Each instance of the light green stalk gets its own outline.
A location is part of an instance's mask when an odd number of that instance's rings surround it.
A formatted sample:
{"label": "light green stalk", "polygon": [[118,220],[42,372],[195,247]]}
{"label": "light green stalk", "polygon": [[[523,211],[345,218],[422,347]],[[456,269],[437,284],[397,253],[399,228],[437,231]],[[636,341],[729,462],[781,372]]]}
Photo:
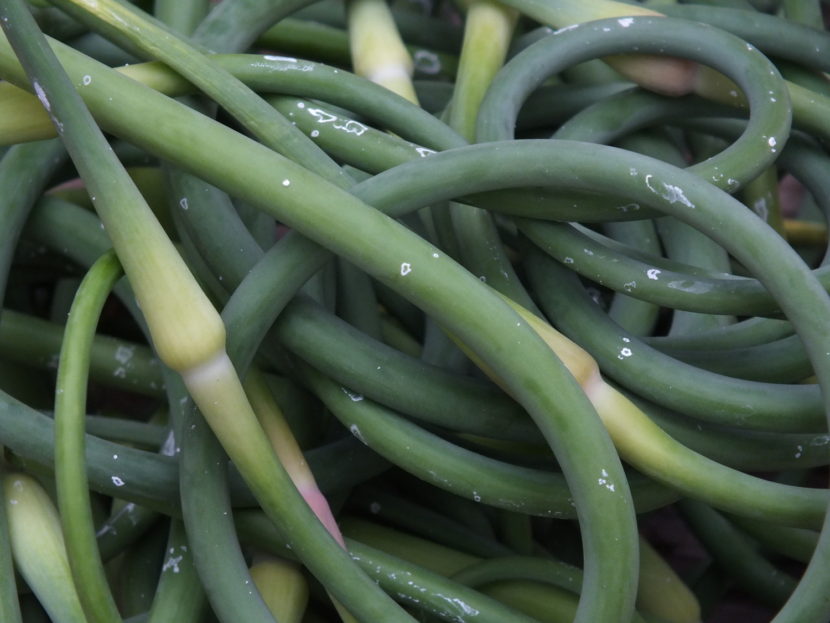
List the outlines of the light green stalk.
{"label": "light green stalk", "polygon": [[348,30],[352,62],[355,73],[387,88],[412,102],[417,104],[417,97],[412,83],[413,61],[399,34],[390,9],[385,0],[350,0],[347,5]]}
{"label": "light green stalk", "polygon": [[258,589],[269,609],[278,623],[301,623],[308,601],[308,586],[305,578],[296,564],[274,557],[262,555],[255,562],[250,569],[251,575]]}
{"label": "light green stalk", "polygon": [[671,567],[650,544],[646,539],[640,537],[640,578],[637,602],[638,610],[645,615],[650,615],[667,623],[699,623],[701,619],[700,606],[694,594]]}
{"label": "light green stalk", "polygon": [[450,126],[471,142],[474,140],[476,119],[481,101],[495,74],[501,67],[506,56],[518,14],[514,9],[507,8],[491,0],[473,0],[467,10],[464,39],[448,122]]}
{"label": "light green stalk", "polygon": [[20,473],[9,473],[3,479],[4,495],[12,550],[17,568],[54,623],[87,623],[80,601],[76,592],[68,562],[58,514],[50,498],[35,479]]}

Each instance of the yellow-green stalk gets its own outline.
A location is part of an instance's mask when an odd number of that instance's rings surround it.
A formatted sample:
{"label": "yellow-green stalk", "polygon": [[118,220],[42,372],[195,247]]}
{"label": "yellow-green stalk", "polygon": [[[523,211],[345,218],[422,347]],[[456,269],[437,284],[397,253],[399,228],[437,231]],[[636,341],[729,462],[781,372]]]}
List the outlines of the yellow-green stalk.
{"label": "yellow-green stalk", "polygon": [[298,566],[294,563],[271,556],[261,555],[250,568],[251,577],[275,620],[281,623],[300,623],[305,612],[308,600],[308,586],[305,578]]}
{"label": "yellow-green stalk", "polygon": [[472,0],[467,5],[464,39],[448,122],[450,126],[470,141],[474,139],[476,118],[482,99],[496,72],[501,68],[507,53],[518,14],[515,10],[491,0]]}
{"label": "yellow-green stalk", "polygon": [[87,623],[74,584],[66,553],[62,530],[57,511],[51,499],[36,480],[22,473],[9,473],[3,479],[4,499],[9,526],[9,536],[14,559],[17,568],[48,614],[51,620],[57,623]]}
{"label": "yellow-green stalk", "polygon": [[[327,530],[345,550],[345,542],[326,498],[321,492],[300,448],[279,406],[275,400],[262,374],[255,368],[250,368],[245,380],[244,388],[254,412],[274,451],[300,494]],[[334,598],[333,604],[345,623],[357,620]]]}
{"label": "yellow-green stalk", "polygon": [[640,613],[653,616],[657,619],[666,623],[700,623],[701,619],[700,605],[696,597],[674,570],[644,538],[640,537],[640,581],[638,585],[637,608]]}
{"label": "yellow-green stalk", "polygon": [[250,368],[245,380],[244,388],[254,412],[272,447],[297,489],[333,537],[343,546],[344,541],[326,498],[321,492],[300,448],[279,406],[276,402],[262,374],[256,368]]}
{"label": "yellow-green stalk", "polygon": [[825,224],[816,222],[793,220],[795,219],[784,219],[783,226],[786,239],[793,245],[826,245],[828,241],[828,230]]}
{"label": "yellow-green stalk", "polygon": [[353,68],[355,73],[392,91],[414,103],[418,102],[411,79],[414,65],[412,59],[401,38],[389,8],[385,0],[350,0],[347,5],[347,13],[349,38]]}

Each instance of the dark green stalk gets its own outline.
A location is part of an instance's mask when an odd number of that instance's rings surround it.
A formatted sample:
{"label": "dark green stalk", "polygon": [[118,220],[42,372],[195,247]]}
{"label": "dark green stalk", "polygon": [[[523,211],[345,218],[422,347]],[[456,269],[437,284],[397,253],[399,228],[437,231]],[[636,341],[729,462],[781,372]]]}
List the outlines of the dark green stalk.
{"label": "dark green stalk", "polygon": [[819,535],[814,531],[775,525],[760,521],[753,521],[741,517],[729,516],[728,520],[757,542],[765,551],[780,555],[807,564],[813,555],[816,547]]}
{"label": "dark green stalk", "polygon": [[538,621],[483,594],[451,581],[439,575],[368,546],[349,540],[349,547],[355,560],[383,586],[385,590],[397,595],[403,602],[437,615],[446,621],[457,621],[472,617],[477,621],[498,622],[509,621],[519,623],[538,623]]}
{"label": "dark green stalk", "polygon": [[830,61],[827,56],[830,49],[830,40],[825,33],[820,30],[757,11],[749,11],[726,7],[703,7],[685,3],[670,6],[660,7],[661,11],[670,16],[711,24],[727,31],[753,44],[768,56],[789,60],[824,71],[830,70]]}
{"label": "dark green stalk", "polygon": [[356,489],[349,500],[350,505],[384,522],[422,536],[434,542],[459,549],[469,554],[486,558],[513,554],[512,550],[498,541],[470,530],[468,527],[445,515],[423,505],[415,503],[406,498],[384,490],[379,487],[366,486]]}
{"label": "dark green stalk", "polygon": [[742,588],[771,606],[779,607],[786,602],[794,590],[797,583],[795,579],[775,567],[754,548],[749,540],[724,517],[706,505],[688,500],[684,500],[679,504],[684,516],[711,555]]}
{"label": "dark green stalk", "polygon": [[580,589],[582,572],[578,567],[553,559],[524,556],[504,556],[483,561],[465,568],[452,576],[453,580],[471,587],[479,587],[496,581],[523,579],[553,585],[564,589],[570,592],[578,594]]}
{"label": "dark green stalk", "polygon": [[[96,335],[93,340],[90,353],[90,375],[93,380],[104,385],[149,396],[159,396],[162,390],[162,380],[159,370],[159,363],[146,346],[102,335]],[[0,354],[9,359],[23,364],[53,370],[57,361],[62,335],[62,327],[55,323],[11,310],[3,310],[0,322]]]}
{"label": "dark green stalk", "polygon": [[158,520],[160,516],[158,512],[131,502],[115,501],[112,515],[105,520],[96,533],[98,549],[102,560],[106,562],[123,552],[131,545],[140,539]]}
{"label": "dark green stalk", "polygon": [[5,294],[9,270],[18,238],[28,215],[49,179],[64,160],[65,151],[59,141],[47,142],[15,146],[2,156],[0,163],[0,215],[3,225],[0,235],[0,308]]}
{"label": "dark green stalk", "polygon": [[171,520],[170,531],[165,552],[165,559],[161,569],[161,574],[148,619],[148,623],[197,623],[203,620],[206,612],[207,601],[193,562],[193,554],[189,549],[187,540],[182,523],[178,520]]}

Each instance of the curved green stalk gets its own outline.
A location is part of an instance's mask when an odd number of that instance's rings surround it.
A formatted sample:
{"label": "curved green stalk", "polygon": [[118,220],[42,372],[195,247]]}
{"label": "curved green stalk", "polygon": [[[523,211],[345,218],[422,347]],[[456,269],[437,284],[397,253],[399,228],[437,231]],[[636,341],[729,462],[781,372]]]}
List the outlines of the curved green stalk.
{"label": "curved green stalk", "polygon": [[[67,323],[59,361],[55,406],[55,441],[56,481],[61,522],[67,541],[67,554],[80,599],[89,620],[96,623],[112,623],[121,619],[106,578],[97,546],[85,468],[84,425],[90,348],[101,311],[110,291],[121,274],[121,267],[114,253],[109,252],[90,268],[75,297]],[[121,474],[117,472],[112,475],[113,484],[120,486],[124,484]]]}
{"label": "curved green stalk", "polygon": [[778,569],[757,551],[749,539],[733,526],[728,519],[704,504],[690,500],[684,500],[679,505],[681,512],[707,550],[721,567],[725,568],[738,585],[767,604],[778,608],[788,600],[797,583],[795,578]]}

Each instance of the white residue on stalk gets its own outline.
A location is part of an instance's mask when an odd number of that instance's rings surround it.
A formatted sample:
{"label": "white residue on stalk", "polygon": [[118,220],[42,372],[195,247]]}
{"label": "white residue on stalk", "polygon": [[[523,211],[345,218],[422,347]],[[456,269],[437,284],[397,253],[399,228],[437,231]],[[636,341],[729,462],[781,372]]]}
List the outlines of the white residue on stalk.
{"label": "white residue on stalk", "polygon": [[359,428],[356,424],[349,425],[349,429],[353,436],[356,437],[359,441],[365,445],[368,445],[363,437],[361,432]]}
{"label": "white residue on stalk", "polygon": [[403,262],[400,267],[400,272],[401,276],[405,276],[412,272],[412,267],[411,263],[407,262]]}
{"label": "white residue on stalk", "polygon": [[363,400],[364,396],[360,394],[353,392],[345,387],[341,387],[341,390],[349,397],[352,402],[359,402]]}
{"label": "white residue on stalk", "polygon": [[646,185],[651,192],[661,197],[672,204],[679,203],[693,209],[696,207],[685,195],[684,191],[678,186],[661,182],[663,189],[662,191],[656,188],[652,182],[653,175],[647,174],[644,179]]}
{"label": "white residue on stalk", "polygon": [[608,472],[604,468],[601,471],[601,476],[598,480],[598,484],[605,487],[610,491],[615,492],[615,485],[610,481]]}
{"label": "white residue on stalk", "polygon": [[124,486],[126,484],[120,477],[116,476],[111,476],[111,480],[114,485],[118,487]]}
{"label": "white residue on stalk", "polygon": [[[173,556],[172,554],[165,562],[162,569],[162,573],[172,569],[173,573],[178,574],[180,570],[179,565],[182,561],[185,555]],[[171,547],[171,554],[174,550]]]}
{"label": "white residue on stalk", "polygon": [[116,350],[114,357],[116,361],[123,365],[127,365],[132,358],[134,354],[135,346],[129,346],[119,345]]}
{"label": "white residue on stalk", "polygon": [[344,121],[339,119],[337,116],[318,108],[307,108],[308,112],[316,119],[318,123],[323,124],[331,123],[334,128],[356,136],[360,136],[368,130],[368,127],[361,123],[350,119]]}
{"label": "white residue on stalk", "polygon": [[266,55],[262,57],[267,60],[274,61],[278,61],[294,63],[298,62],[296,58],[290,57],[270,55]]}
{"label": "white residue on stalk", "polygon": [[418,72],[426,74],[436,74],[440,72],[442,68],[440,59],[437,54],[427,50],[419,49],[414,52],[413,57],[413,61],[414,67]]}
{"label": "white residue on stalk", "polygon": [[33,81],[32,84],[35,91],[37,97],[47,112],[51,112],[51,105],[41,85],[37,81]]}

